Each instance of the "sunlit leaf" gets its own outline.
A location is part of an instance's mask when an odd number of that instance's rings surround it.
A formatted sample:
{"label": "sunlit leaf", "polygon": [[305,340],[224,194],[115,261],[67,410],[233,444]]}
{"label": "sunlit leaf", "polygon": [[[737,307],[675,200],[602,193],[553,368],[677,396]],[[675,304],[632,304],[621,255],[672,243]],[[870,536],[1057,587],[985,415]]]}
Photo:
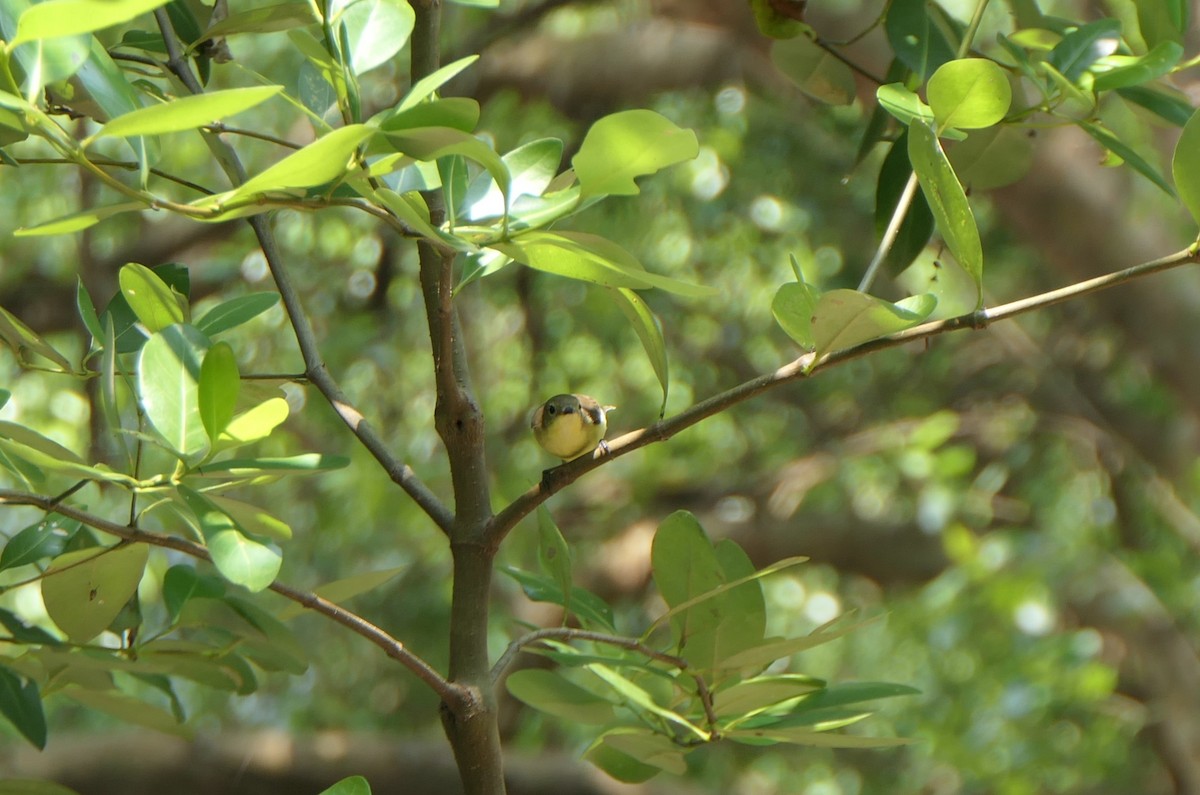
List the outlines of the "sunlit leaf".
{"label": "sunlit leaf", "polygon": [[1172,166],[1173,177],[1181,200],[1196,221],[1200,224],[1200,111],[1197,111],[1186,124],[1175,150]]}
{"label": "sunlit leaf", "polygon": [[0,341],[7,345],[16,355],[18,360],[27,363],[31,361],[28,354],[36,354],[59,366],[63,372],[74,372],[70,362],[43,338],[8,311],[0,307]]}
{"label": "sunlit leaf", "polygon": [[1102,19],[1082,26],[1066,34],[1062,39],[1050,52],[1047,57],[1048,63],[1070,81],[1075,82],[1096,61],[1115,52],[1120,40],[1121,22],[1116,19]]}
{"label": "sunlit leaf", "polygon": [[226,579],[253,592],[261,591],[271,584],[278,574],[283,558],[276,549],[247,536],[235,520],[204,495],[181,484],[176,488],[198,520],[208,548],[217,569]]}
{"label": "sunlit leaf", "polygon": [[572,161],[584,197],[603,194],[614,195],[634,195],[640,192],[634,178],[653,174],[667,167],[696,157],[700,151],[695,132],[678,127],[663,116],[648,110],[637,109],[615,113],[604,117],[592,124]]}
{"label": "sunlit leaf", "polygon": [[936,306],[936,299],[931,295],[916,296],[914,300],[907,303],[894,304],[874,296],[854,290],[840,289],[822,294],[813,313],[813,328],[815,352],[818,357],[829,351],[845,349],[908,328],[925,320]]}
{"label": "sunlit leaf", "polygon": [[195,322],[196,328],[205,335],[211,337],[241,325],[275,306],[279,301],[279,294],[272,292],[259,292],[233,298],[216,306]]}
{"label": "sunlit leaf", "polygon": [[177,295],[155,272],[144,266],[136,263],[129,263],[122,267],[119,273],[119,280],[121,291],[127,303],[143,326],[152,334],[186,321],[184,309]]}
{"label": "sunlit leaf", "polygon": [[210,442],[202,421],[199,405],[199,380],[201,364],[211,342],[192,326],[172,325],[151,336],[140,352],[137,363],[137,389],[140,402],[148,420],[170,449],[186,460],[199,460],[210,448]]}
{"label": "sunlit leaf", "polygon": [[411,5],[401,0],[351,0],[333,20],[333,24],[345,26],[350,47],[348,57],[355,73],[360,75],[385,63],[396,55],[406,44],[414,26],[415,16]]}
{"label": "sunlit leaf", "polygon": [[1012,99],[1011,87],[1006,73],[991,60],[979,58],[968,58],[951,61],[943,65],[930,77],[927,87],[928,102],[940,126],[946,128],[974,129],[989,127],[1001,121],[1007,113]]}
{"label": "sunlit leaf", "polygon": [[371,795],[371,789],[368,780],[361,776],[350,776],[337,782],[332,786],[322,791],[319,795]]}
{"label": "sunlit leaf", "polygon": [[215,445],[233,417],[240,384],[240,377],[234,352],[228,343],[220,342],[212,346],[204,355],[198,379],[198,408],[203,425],[211,444]]}
{"label": "sunlit leaf", "polygon": [[635,292],[627,288],[612,288],[609,293],[626,316],[642,344],[663,390],[663,403],[660,407],[660,417],[665,411],[669,387],[669,371],[665,341],[660,322],[643,299]]}
{"label": "sunlit leaf", "polygon": [[216,91],[173,99],[169,102],[145,107],[114,118],[100,129],[92,138],[108,136],[126,137],[137,135],[157,135],[199,128],[215,121],[247,110],[265,101],[282,90],[282,86],[257,86]]}
{"label": "sunlit leaf", "polygon": [[49,0],[32,6],[21,15],[13,44],[34,40],[51,38],[95,31],[125,22],[165,4],[169,0]]}

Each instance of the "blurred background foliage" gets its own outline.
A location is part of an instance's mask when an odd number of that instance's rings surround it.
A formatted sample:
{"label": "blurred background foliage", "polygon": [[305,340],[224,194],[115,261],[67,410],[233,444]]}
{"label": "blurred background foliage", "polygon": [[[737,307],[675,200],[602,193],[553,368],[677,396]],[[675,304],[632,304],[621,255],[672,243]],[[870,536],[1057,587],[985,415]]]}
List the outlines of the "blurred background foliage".
{"label": "blurred background foliage", "polygon": [[[658,605],[648,586],[650,536],[659,520],[680,507],[695,512],[713,535],[734,537],[761,566],[790,554],[812,559],[763,584],[795,634],[850,610],[882,619],[801,659],[813,676],[912,683],[924,695],[886,704],[871,733],[914,736],[915,746],[890,751],[763,750],[721,746],[692,755],[695,791],[733,794],[1200,792],[1200,542],[1195,309],[1200,297],[1193,273],[1182,272],[975,331],[875,354],[775,391],[590,474],[549,502],[574,551],[578,581],[619,603],[622,625],[635,630]],[[860,77],[860,100],[840,109],[812,103],[773,72],[747,5],[713,0],[502,2],[498,13],[448,6],[443,35],[447,59],[479,49],[484,58],[451,89],[485,101],[482,125],[501,152],[548,134],[565,139],[568,158],[590,120],[621,107],[648,106],[699,134],[700,158],[645,182],[641,197],[610,200],[572,223],[625,244],[652,270],[719,288],[710,301],[646,294],[664,326],[672,369],[668,413],[793,359],[799,352],[770,316],[770,300],[796,257],[808,279],[825,287],[855,287],[874,248],[874,192],[882,148],[855,162],[875,85]],[[661,397],[654,374],[625,318],[594,288],[511,267],[464,290],[461,305],[499,507],[536,482],[549,462],[527,432],[531,408],[551,393],[579,390],[616,405],[610,436],[654,422]],[[330,210],[315,216],[281,212],[273,220],[332,369],[362,411],[386,431],[394,450],[442,495],[451,490],[433,422],[433,385],[414,249],[360,215]],[[282,578],[307,587],[368,569],[405,566],[399,579],[355,601],[356,609],[444,668],[450,562],[442,534],[383,475],[314,392],[288,387],[293,416],[265,453],[315,450],[352,456],[349,469],[270,487],[271,508],[294,527]],[[66,351],[85,341],[72,309],[77,272],[99,303],[112,294],[120,264],[178,262],[189,266],[197,315],[215,301],[270,286],[265,264],[244,224],[197,225],[158,215],[120,216],[73,237],[12,239],[10,230],[96,203],[104,190],[77,172],[49,166],[2,167],[0,302]],[[1178,249],[1194,232],[1172,203],[1128,169],[1103,169],[1095,143],[1050,130],[1035,141],[1036,165],[1016,186],[972,197],[985,234],[988,303],[1011,300]],[[439,737],[436,700],[376,650],[312,617],[294,622],[315,662],[304,678],[268,680],[256,695],[230,701],[183,687],[200,732],[275,726],[300,734],[339,729]],[[0,384],[15,395],[0,417],[33,425],[75,450],[96,450],[84,384],[20,369],[0,351]],[[235,333],[242,373],[295,373],[303,369],[280,307]],[[585,734],[509,703],[503,728],[513,749],[583,749]],[[522,623],[558,620],[500,577],[493,631],[497,654]],[[864,28],[879,11],[878,2],[815,2],[809,21],[831,40]],[[230,39],[234,59],[270,74],[289,74],[287,38]],[[1171,131],[1150,118],[1113,110],[1149,151],[1170,152]],[[501,563],[536,568],[536,534],[531,520],[508,539]],[[388,68],[372,73],[363,97],[389,103],[408,76]],[[198,135],[175,135],[167,156],[176,166],[208,158]],[[848,51],[868,73],[886,70],[876,31]],[[1044,11],[1078,19],[1129,3],[1042,2]],[[931,271],[932,248],[917,271],[878,288],[896,299]],[[0,604],[37,619],[36,589],[5,593]],[[55,729],[97,730],[95,717],[64,709],[51,719]],[[1009,24],[1004,3],[993,3],[980,40]],[[258,114],[253,128],[288,137],[285,121]],[[0,515],[9,535],[33,519],[12,509]],[[964,18],[972,3],[942,4]]]}

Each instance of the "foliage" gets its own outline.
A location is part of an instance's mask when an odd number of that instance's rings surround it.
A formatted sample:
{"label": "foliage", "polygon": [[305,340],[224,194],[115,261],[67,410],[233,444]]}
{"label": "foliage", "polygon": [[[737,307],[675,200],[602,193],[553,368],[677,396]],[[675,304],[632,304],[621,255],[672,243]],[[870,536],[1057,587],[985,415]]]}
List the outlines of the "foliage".
{"label": "foliage", "polygon": [[[978,38],[986,1],[964,25],[935,4],[897,0],[887,7],[881,27],[895,55],[859,149],[887,149],[872,200],[879,243],[856,291],[815,274],[810,251],[791,258],[794,280],[770,287],[769,306],[780,328],[806,352],[788,365],[661,419],[698,386],[699,371],[671,381],[655,290],[693,301],[714,298],[717,286],[657,272],[612,235],[563,228],[597,205],[619,217],[619,198],[653,192],[647,178],[704,155],[697,135],[655,110],[624,110],[602,116],[573,143],[542,134],[496,152],[480,123],[486,109],[470,98],[442,96],[449,82],[475,65],[474,55],[444,65],[416,60],[431,49],[425,7],[402,2],[292,3],[200,20],[193,4],[150,0],[0,0],[0,155],[14,169],[38,159],[75,169],[103,186],[102,198],[13,230],[18,241],[97,231],[152,210],[208,224],[248,218],[278,291],[224,298],[202,312],[192,289],[198,266],[125,264],[102,311],[81,279],[74,294],[87,345],[77,351],[29,328],[16,307],[0,311],[0,336],[22,368],[89,386],[105,446],[85,452],[28,423],[0,422],[1,505],[37,507],[45,516],[8,537],[0,558],[6,592],[37,583],[49,620],[30,624],[16,611],[0,607],[7,651],[0,666],[0,712],[34,746],[47,741],[42,699],[54,696],[159,730],[187,732],[181,683],[244,696],[257,691],[265,673],[304,674],[309,655],[285,620],[307,607],[366,639],[402,664],[457,716],[487,722],[482,735],[495,735],[494,687],[520,651],[536,651],[558,667],[516,670],[504,679],[511,695],[550,715],[601,726],[585,755],[614,778],[632,782],[688,769],[684,758],[723,739],[750,746],[875,747],[904,741],[835,731],[868,717],[862,702],[918,692],[907,685],[829,681],[781,669],[779,662],[867,627],[842,618],[808,632],[767,630],[782,622],[761,581],[795,560],[757,569],[729,538],[713,543],[691,514],[671,513],[653,537],[650,570],[667,610],[637,637],[618,635],[618,609],[573,582],[572,549],[545,510],[539,509],[539,573],[504,568],[530,599],[556,604],[575,625],[530,631],[488,665],[487,589],[494,556],[518,521],[593,468],[722,413],[749,397],[884,347],[1005,317],[1196,259],[1195,247],[1093,283],[989,309],[978,199],[970,191],[1017,181],[1030,161],[1025,130],[1073,125],[1199,220],[1196,114],[1163,80],[1183,67],[1186,5],[1083,24],[1044,15],[1032,4],[1017,4],[1016,27]],[[585,285],[622,316],[640,344],[663,399],[654,432],[613,443],[611,451],[548,471],[527,491],[500,466],[492,475],[511,501],[494,513],[457,313],[487,291],[501,294],[514,266],[560,277],[559,295]],[[416,246],[420,287],[433,343],[437,425],[453,475],[454,511],[394,453],[327,373],[312,325],[266,216],[283,210],[324,215],[351,212]],[[277,516],[266,487],[299,474],[360,491],[354,480],[336,481],[352,456],[295,452],[283,424],[298,406],[299,384],[324,397],[352,434],[452,544],[456,622],[467,612],[483,621],[452,626],[451,661],[421,654],[339,604],[407,575],[409,566],[385,565],[305,593],[279,580],[296,523]],[[846,105],[854,100],[854,73],[792,6],[751,2],[778,69],[817,101]],[[1107,116],[1115,107],[1141,109],[1183,129],[1168,178]],[[303,372],[265,375],[243,365],[263,361],[248,331],[274,312],[281,298],[295,333]],[[222,67],[222,37],[287,34],[277,71]],[[487,761],[462,772],[468,792],[496,792],[500,761],[479,731],[448,731],[455,752]],[[373,109],[371,83],[413,36],[408,90]],[[886,263],[911,290],[898,301],[870,294],[880,266]],[[922,277],[935,229],[956,277]],[[947,544],[965,563],[975,558],[968,531],[947,532]],[[197,163],[173,142],[199,134],[212,154]],[[275,123],[251,134],[224,121],[242,113]],[[328,792],[369,792],[364,779],[346,779]],[[57,118],[64,108],[87,120],[75,126]],[[338,351],[344,361],[360,355],[352,341]]]}

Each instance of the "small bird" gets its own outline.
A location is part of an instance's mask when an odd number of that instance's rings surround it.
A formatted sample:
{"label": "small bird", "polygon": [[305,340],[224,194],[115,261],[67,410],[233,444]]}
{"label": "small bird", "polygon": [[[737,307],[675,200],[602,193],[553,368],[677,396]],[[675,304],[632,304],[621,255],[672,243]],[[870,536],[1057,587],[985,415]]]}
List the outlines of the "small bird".
{"label": "small bird", "polygon": [[531,425],[536,441],[548,452],[566,461],[570,461],[589,453],[598,446],[604,446],[603,438],[607,429],[607,412],[612,411],[616,406],[601,406],[594,398],[580,394],[559,394],[550,398],[534,412]]}

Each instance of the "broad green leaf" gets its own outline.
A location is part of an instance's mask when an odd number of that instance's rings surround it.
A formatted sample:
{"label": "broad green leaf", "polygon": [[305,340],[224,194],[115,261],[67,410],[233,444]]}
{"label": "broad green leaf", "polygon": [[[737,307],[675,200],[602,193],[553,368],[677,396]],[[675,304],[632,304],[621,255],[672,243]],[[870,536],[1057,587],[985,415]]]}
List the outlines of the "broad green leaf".
{"label": "broad green leaf", "polygon": [[371,795],[371,791],[369,783],[366,778],[359,776],[350,776],[337,782],[332,786],[322,791],[319,795]]}
{"label": "broad green leaf", "polygon": [[982,306],[983,253],[978,229],[967,198],[933,130],[922,122],[915,120],[909,125],[908,142],[909,158],[943,239],[959,264],[975,279],[978,290],[977,306]]}
{"label": "broad green leaf", "polygon": [[170,567],[162,578],[162,597],[172,624],[176,622],[188,601],[193,598],[220,598],[224,593],[224,583],[214,578],[199,575],[193,565],[177,564]]}
{"label": "broad green leaf", "polygon": [[313,14],[314,5],[304,0],[296,0],[242,11],[236,11],[209,27],[204,33],[201,42],[215,38],[249,32],[256,33],[278,32],[309,25],[318,21]]}
{"label": "broad green leaf", "polygon": [[[580,587],[572,587],[569,603],[572,611],[586,628],[615,633],[615,625],[611,607],[598,596]],[[533,601],[546,602],[563,606],[567,603],[557,583],[549,577],[519,570],[512,567],[502,566],[500,570],[518,582],[526,596]]]}
{"label": "broad green leaf", "polygon": [[1081,128],[1106,148],[1173,198],[1176,194],[1170,184],[1160,172],[1133,149],[1122,141],[1113,133],[1099,124],[1085,121],[1078,124]]}
{"label": "broad green leaf", "polygon": [[[22,46],[16,46],[12,53],[24,73],[25,79],[22,87],[25,97],[37,97],[45,87],[66,81],[80,69],[91,51],[91,37],[86,35],[72,35],[26,43]],[[5,10],[18,13],[30,7],[31,3],[13,2],[0,11],[1,28],[10,32],[16,23],[10,26],[5,18]],[[21,126],[16,129],[24,129],[24,125],[17,118]]]}
{"label": "broad green leaf", "polygon": [[429,97],[443,85],[479,59],[479,55],[469,55],[444,66],[414,83],[408,92],[396,107],[396,114],[400,114],[415,107]]}
{"label": "broad green leaf", "polygon": [[1164,41],[1181,42],[1189,26],[1190,0],[1161,0],[1157,2],[1137,2],[1137,17],[1139,27],[1147,45],[1152,47]]}
{"label": "broad green leaf", "polygon": [[708,741],[710,734],[693,723],[679,713],[658,704],[651,693],[630,679],[605,665],[591,664],[585,668],[605,682],[624,703],[627,708],[643,710],[678,726],[702,741]]}
{"label": "broad green leaf", "polygon": [[137,135],[157,135],[199,128],[216,120],[232,116],[256,106],[282,91],[282,86],[258,86],[217,91],[174,99],[168,102],[139,109],[114,118],[93,135],[92,139],[108,136],[125,137]]}
{"label": "broad green leaf", "polygon": [[609,287],[626,287],[634,289],[656,288],[691,297],[705,297],[716,293],[715,289],[686,283],[646,271],[633,255],[615,243],[600,236],[579,232],[550,232],[535,230],[517,236],[509,243],[495,244],[491,247],[534,269]]}
{"label": "broad green leaf", "polygon": [[91,548],[66,553],[55,558],[41,582],[42,597],[49,616],[71,641],[85,644],[105,630],[136,591],[143,574],[148,556],[148,547],[143,544],[125,544],[107,548]]}
{"label": "broad green leaf", "polygon": [[880,104],[885,110],[904,124],[907,125],[915,119],[919,119],[931,125],[935,120],[932,109],[922,101],[920,97],[901,83],[890,83],[879,87],[876,91],[877,98]]}
{"label": "broad green leaf", "polygon": [[812,39],[807,36],[798,36],[787,40],[773,42],[771,49],[771,59],[776,68],[795,83],[805,94],[819,101],[834,105],[847,105],[853,101],[856,95],[854,74],[848,65],[821,47]]}
{"label": "broad green leaf", "polygon": [[1014,125],[999,125],[991,128],[974,132],[964,141],[951,148],[947,154],[953,169],[966,189],[974,191],[988,190],[1005,186],[1017,181],[1027,173],[1033,162],[1033,145],[1026,131]]}
{"label": "broad green leaf", "polygon": [[[453,155],[459,155],[482,165],[495,181],[502,195],[508,197],[510,187],[510,177],[507,166],[497,153],[483,141],[462,130],[446,127],[428,127],[396,131],[384,131],[388,139],[397,150],[418,160],[430,161]],[[456,197],[448,197],[448,204],[457,207]]]}
{"label": "broad green leaf", "polygon": [[[510,183],[508,193],[509,203],[521,196],[541,196],[556,174],[561,163],[563,144],[559,139],[548,138],[533,141],[505,154],[502,159],[510,176]],[[466,219],[475,221],[503,215],[506,207],[505,196],[489,173],[483,172],[471,182],[466,194]]]}
{"label": "broad green leaf", "polygon": [[217,569],[226,579],[253,592],[261,591],[270,585],[278,574],[282,559],[280,553],[272,547],[249,538],[235,520],[208,498],[180,483],[177,490],[198,520],[208,548]]}
{"label": "broad green leaf", "polygon": [[1047,56],[1047,61],[1070,82],[1074,83],[1099,59],[1113,54],[1119,45],[1120,41],[1121,22],[1116,19],[1102,19],[1095,22],[1083,25],[1066,34]]}
{"label": "broad green leaf", "polygon": [[[410,566],[402,566],[357,574],[322,585],[314,589],[314,593],[332,602],[340,604],[360,594],[374,589],[392,580],[401,574],[410,570]],[[292,602],[276,612],[275,617],[281,621],[285,621],[304,613],[305,607]]]}
{"label": "broad green leaf", "polygon": [[840,748],[877,748],[892,747],[911,744],[915,741],[907,738],[889,737],[872,737],[811,731],[811,729],[793,728],[784,728],[774,729],[738,729],[728,732],[725,736],[732,740],[740,742],[751,741],[751,744],[760,744],[754,741],[767,741],[771,743],[787,743],[819,747]]}
{"label": "broad green leaf", "polygon": [[118,204],[84,210],[30,227],[19,227],[12,232],[15,237],[24,237],[43,236],[74,233],[91,227],[103,220],[114,215],[145,210],[146,206],[140,202],[124,202]]}
{"label": "broad green leaf", "polygon": [[967,58],[951,61],[939,67],[929,80],[927,87],[928,102],[941,128],[977,129],[989,127],[1001,121],[1008,112],[1012,98],[1011,87],[1006,73],[993,61],[980,58]]}
{"label": "broad green leaf", "polygon": [[122,692],[94,690],[73,686],[62,689],[61,694],[83,705],[110,715],[123,722],[185,737],[190,736],[190,728],[179,722],[173,714],[157,706]]}
{"label": "broad green leaf", "polygon": [[249,535],[276,541],[285,541],[292,539],[292,531],[289,525],[259,506],[211,493],[208,498],[238,523],[239,527]]}
{"label": "broad green leaf", "polygon": [[789,558],[757,571],[746,552],[733,540],[727,538],[719,540],[713,547],[722,571],[728,591],[718,596],[722,620],[716,629],[713,645],[713,667],[721,667],[726,658],[763,642],[766,626],[766,606],[762,588],[758,579],[782,568],[801,562],[807,558]]}
{"label": "broad green leaf", "polygon": [[799,345],[806,350],[811,350],[815,345],[812,328],[812,314],[819,296],[819,291],[803,282],[792,282],[781,285],[772,302],[772,313],[782,329]]}
{"label": "broad green leaf", "polygon": [[149,421],[170,449],[186,461],[193,462],[202,459],[211,447],[202,420],[199,404],[199,380],[201,364],[210,344],[209,340],[192,326],[172,325],[153,335],[142,348],[137,361],[137,389],[140,403]]}
{"label": "broad green leaf", "polygon": [[79,529],[80,522],[67,520],[60,516],[52,514],[42,520],[26,527],[8,539],[0,553],[0,571],[34,563],[41,560],[55,557],[60,554],[73,533]]}
{"label": "broad green leaf", "polygon": [[[107,326],[111,320],[116,346],[117,353],[132,353],[140,350],[148,338],[147,330],[141,325],[137,316],[129,305],[122,291],[118,290],[110,300],[100,317],[101,324]],[[168,263],[152,269],[154,273],[158,277],[185,301],[190,293],[190,277],[185,267],[172,263]]]}
{"label": "broad green leaf", "polygon": [[170,326],[186,322],[185,311],[178,296],[155,272],[144,266],[136,263],[128,263],[119,271],[119,280],[121,291],[127,303],[143,326],[152,334],[161,331]]}
{"label": "broad green leaf", "polygon": [[[892,144],[884,160],[877,180],[874,224],[876,237],[881,240],[892,221],[895,212],[913,174],[908,152],[906,129]],[[913,195],[896,236],[884,261],[892,273],[898,273],[908,266],[924,251],[932,236],[934,228],[934,219],[923,194],[917,190]]]}
{"label": "broad green leaf", "polygon": [[[640,729],[614,730],[603,735],[600,741],[603,745],[653,769],[662,770],[678,776],[686,772],[687,766],[684,760],[685,749],[665,736]],[[589,760],[597,761],[590,750],[588,756]],[[612,772],[606,767],[606,772]]]}
{"label": "broad green leaf", "polygon": [[537,513],[537,521],[539,537],[538,550],[539,563],[544,573],[556,582],[562,594],[566,595],[564,606],[564,613],[569,615],[570,609],[569,599],[572,587],[571,556],[569,547],[545,506],[539,506]]}
{"label": "broad green leaf", "polygon": [[[709,593],[725,583],[724,573],[710,542],[700,525],[690,513],[678,510],[662,522],[652,542],[651,562],[654,582],[667,605],[673,608]],[[719,600],[710,600],[702,609],[684,610],[671,616],[672,633],[676,650],[694,667],[704,669],[715,663],[712,639],[722,619]]]}
{"label": "broad green leaf", "polygon": [[17,34],[11,43],[15,45],[24,41],[47,39],[99,30],[125,22],[165,4],[168,0],[49,0],[31,7],[22,14],[18,23]]}
{"label": "broad green leaf", "polygon": [[1165,86],[1159,86],[1152,88],[1145,86],[1134,86],[1116,90],[1123,99],[1141,106],[1154,113],[1170,123],[1181,127],[1185,125],[1191,116],[1193,109],[1192,104],[1182,92]]}
{"label": "broad green leaf", "polygon": [[659,411],[660,418],[665,412],[669,386],[669,369],[665,343],[660,322],[643,299],[635,292],[627,288],[613,288],[608,291],[618,307],[623,311],[639,338],[659,381],[663,391],[663,402]]}
{"label": "broad green leaf", "polygon": [[20,363],[32,363],[29,354],[36,354],[58,365],[63,372],[69,373],[75,371],[69,361],[43,338],[6,310],[0,307],[0,340],[11,349]]}
{"label": "broad green leaf", "polygon": [[663,771],[661,767],[646,764],[606,743],[605,739],[619,732],[634,732],[650,738],[657,736],[648,731],[624,727],[607,733],[596,740],[585,753],[585,758],[612,778],[627,784],[636,784],[649,780]]}
{"label": "broad green leaf", "polygon": [[1176,146],[1172,166],[1172,173],[1180,199],[1200,225],[1200,111],[1196,111],[1186,125]]}
{"label": "broad green leaf", "polygon": [[[36,682],[18,676],[4,666],[0,666],[0,711],[29,742],[39,749],[44,749],[47,737],[47,731],[40,693]],[[7,792],[7,782],[0,782],[0,790]]]}
{"label": "broad green leaf", "polygon": [[1119,57],[1125,59],[1107,71],[1100,72],[1094,77],[1093,88],[1097,91],[1103,91],[1134,86],[1151,81],[1168,74],[1183,56],[1184,51],[1181,45],[1173,41],[1164,41],[1155,46],[1151,51],[1139,57],[1112,56],[1109,62]]}
{"label": "broad green leaf", "polygon": [[895,0],[888,6],[884,27],[887,38],[896,56],[924,81],[938,68],[955,57],[955,48],[946,38],[937,22],[930,17],[930,6],[923,0]]}
{"label": "broad green leaf", "polygon": [[596,195],[635,195],[640,192],[634,178],[653,174],[667,167],[696,157],[700,151],[694,131],[680,128],[664,117],[650,110],[636,109],[611,114],[596,121],[589,130],[572,161],[584,197]]}
{"label": "broad green leaf", "polygon": [[758,677],[746,680],[717,692],[714,697],[714,710],[719,717],[729,718],[756,712],[819,690],[824,686],[823,682],[801,674],[783,674]]}
{"label": "broad green leaf", "polygon": [[848,289],[838,289],[823,294],[813,312],[813,330],[816,356],[835,350],[843,350],[913,326],[925,320],[936,306],[936,299],[929,294],[918,296],[907,304],[894,304],[868,294]]}
{"label": "broad green leaf", "polygon": [[381,130],[396,131],[426,127],[447,127],[467,132],[474,130],[480,118],[480,106],[476,100],[465,97],[450,97],[419,102],[406,109],[393,111],[375,117]]}
{"label": "broad green leaf", "polygon": [[284,398],[275,397],[235,416],[225,429],[220,439],[219,445],[222,450],[260,440],[269,436],[272,431],[286,420],[289,414],[289,406]]}
{"label": "broad green leaf", "polygon": [[406,44],[414,26],[415,14],[410,4],[401,0],[352,0],[332,21],[334,25],[344,25],[349,43],[348,57],[355,74],[361,75],[385,63],[396,55]]}
{"label": "broad green leaf", "polygon": [[272,292],[259,292],[236,297],[220,304],[209,311],[195,323],[196,328],[205,335],[211,337],[241,325],[275,306],[279,301],[279,294]]}
{"label": "broad green leaf", "polygon": [[376,132],[364,124],[354,124],[334,130],[276,163],[247,181],[226,198],[230,199],[248,196],[253,194],[295,188],[305,188],[326,184],[345,174],[349,167],[351,156],[360,144]]}
{"label": "broad green leaf", "polygon": [[198,407],[202,423],[210,441],[210,448],[215,445],[233,417],[240,384],[240,378],[235,355],[231,346],[223,341],[212,346],[204,355],[198,379]]}
{"label": "broad green leaf", "polygon": [[201,475],[239,476],[269,474],[306,473],[342,468],[348,465],[349,461],[346,457],[311,453],[287,457],[273,458],[230,459],[210,462],[195,470]]}
{"label": "broad green leaf", "polygon": [[509,693],[522,702],[541,711],[566,720],[592,724],[602,724],[614,718],[613,706],[610,702],[571,682],[555,672],[543,669],[529,668],[517,671],[508,676],[505,683]]}

